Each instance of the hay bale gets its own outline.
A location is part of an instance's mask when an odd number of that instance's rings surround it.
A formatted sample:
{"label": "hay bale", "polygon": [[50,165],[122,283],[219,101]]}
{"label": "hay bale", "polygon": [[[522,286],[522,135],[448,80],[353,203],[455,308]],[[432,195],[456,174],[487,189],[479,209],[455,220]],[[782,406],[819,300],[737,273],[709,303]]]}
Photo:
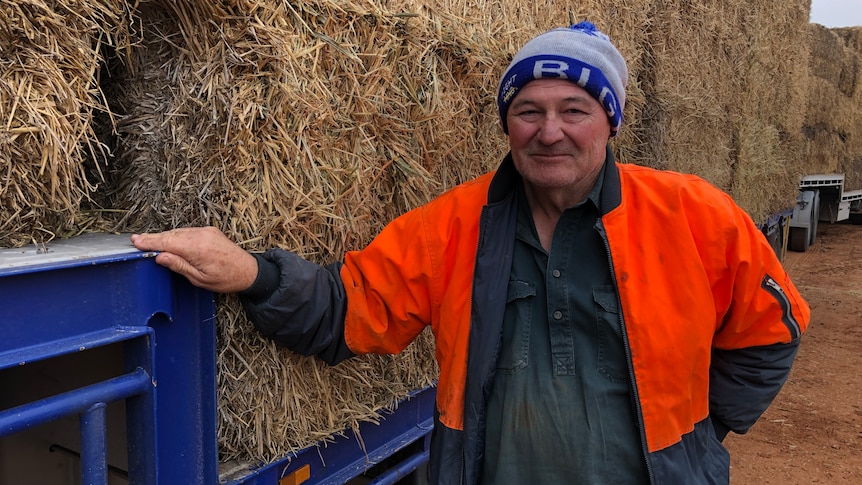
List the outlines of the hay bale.
{"label": "hay bale", "polygon": [[727,2],[710,7],[685,1],[656,2],[649,27],[648,60],[649,77],[643,80],[642,85],[650,104],[648,117],[644,118],[644,130],[652,144],[640,159],[649,166],[698,174],[724,189],[729,189],[732,175],[730,162],[734,151],[733,127],[737,122],[740,110],[727,94],[742,91],[739,65],[744,58],[743,49],[744,38],[741,30],[737,2]]}
{"label": "hay bale", "polygon": [[846,46],[836,29],[829,29],[818,24],[811,24],[809,29],[812,39],[812,50],[810,60],[810,69],[812,74],[825,80],[837,87],[844,96],[852,96],[855,91],[859,72],[858,50],[854,50]]}
{"label": "hay bale", "polygon": [[110,116],[101,93],[98,75],[104,46],[126,43],[128,19],[124,15],[124,2],[90,2],[34,1],[22,2],[0,0],[0,141],[0,160],[4,161],[4,175],[0,195],[0,247],[15,247],[71,235],[97,227],[93,215],[82,212],[83,202],[97,189],[108,154],[94,130],[94,118]]}

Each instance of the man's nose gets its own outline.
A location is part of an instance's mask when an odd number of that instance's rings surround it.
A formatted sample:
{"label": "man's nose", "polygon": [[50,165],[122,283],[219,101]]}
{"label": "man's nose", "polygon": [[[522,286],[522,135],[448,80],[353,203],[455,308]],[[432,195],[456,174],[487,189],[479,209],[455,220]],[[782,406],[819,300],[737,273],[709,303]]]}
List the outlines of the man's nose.
{"label": "man's nose", "polygon": [[548,114],[543,119],[537,134],[538,140],[544,144],[548,145],[553,144],[563,139],[564,135],[562,121],[558,115],[554,114]]}

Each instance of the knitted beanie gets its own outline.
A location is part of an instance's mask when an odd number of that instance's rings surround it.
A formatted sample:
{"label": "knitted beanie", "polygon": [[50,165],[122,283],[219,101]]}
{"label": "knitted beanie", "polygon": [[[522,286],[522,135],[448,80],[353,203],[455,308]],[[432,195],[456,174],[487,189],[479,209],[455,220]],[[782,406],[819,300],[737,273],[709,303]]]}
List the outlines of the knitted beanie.
{"label": "knitted beanie", "polygon": [[542,78],[559,78],[569,80],[584,89],[604,107],[611,125],[611,136],[616,135],[621,126],[628,72],[625,60],[611,42],[608,36],[597,29],[592,23],[584,21],[566,28],[553,29],[537,36],[524,45],[514,57],[501,79],[498,92],[497,103],[504,133],[508,134],[506,116],[510,104],[520,90],[531,81]]}

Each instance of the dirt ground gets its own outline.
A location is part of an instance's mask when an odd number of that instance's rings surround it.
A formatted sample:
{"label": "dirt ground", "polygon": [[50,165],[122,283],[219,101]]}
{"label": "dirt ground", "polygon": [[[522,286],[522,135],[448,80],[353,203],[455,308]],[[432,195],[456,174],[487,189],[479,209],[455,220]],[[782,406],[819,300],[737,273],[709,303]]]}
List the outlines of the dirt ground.
{"label": "dirt ground", "polygon": [[804,484],[862,484],[862,334],[862,225],[839,224],[831,225],[820,223],[816,243],[805,253],[788,252],[784,262],[787,271],[812,308],[812,323],[802,341],[797,359],[788,381],[777,398],[755,426],[745,435],[729,435],[725,443],[731,454],[731,483],[735,485]]}

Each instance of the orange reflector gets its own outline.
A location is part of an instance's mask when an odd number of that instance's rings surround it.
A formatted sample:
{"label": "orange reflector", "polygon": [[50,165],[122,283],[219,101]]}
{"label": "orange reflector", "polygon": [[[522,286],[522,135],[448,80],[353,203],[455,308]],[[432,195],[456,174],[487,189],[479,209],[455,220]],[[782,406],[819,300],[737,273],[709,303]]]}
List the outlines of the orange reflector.
{"label": "orange reflector", "polygon": [[297,485],[301,484],[310,478],[310,467],[307,463],[306,465],[279,480],[279,485]]}

